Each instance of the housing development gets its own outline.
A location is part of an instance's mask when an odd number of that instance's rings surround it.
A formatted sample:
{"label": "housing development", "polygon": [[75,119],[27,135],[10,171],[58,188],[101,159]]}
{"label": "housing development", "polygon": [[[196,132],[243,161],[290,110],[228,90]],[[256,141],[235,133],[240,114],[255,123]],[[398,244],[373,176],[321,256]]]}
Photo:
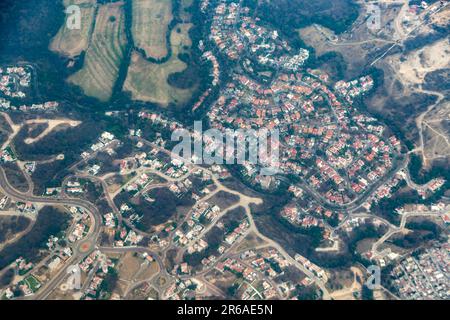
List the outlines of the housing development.
{"label": "housing development", "polygon": [[[6,45],[0,55],[0,300],[448,300],[450,296],[450,254],[449,239],[450,207],[450,165],[448,81],[450,43],[443,33],[449,28],[449,1],[379,1],[375,3],[339,0],[332,4],[317,0],[317,8],[302,0],[127,0],[123,1],[59,0],[56,8],[45,0],[42,6],[62,18],[43,22],[36,39],[13,40],[14,30],[0,38]],[[10,4],[5,20],[26,9]],[[23,43],[34,44],[36,53]]]}

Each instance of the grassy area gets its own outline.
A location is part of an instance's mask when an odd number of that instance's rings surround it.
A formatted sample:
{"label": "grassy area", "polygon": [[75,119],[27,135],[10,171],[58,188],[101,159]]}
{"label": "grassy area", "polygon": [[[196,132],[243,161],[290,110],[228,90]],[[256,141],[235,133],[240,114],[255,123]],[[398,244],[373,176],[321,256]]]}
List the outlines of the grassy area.
{"label": "grassy area", "polygon": [[41,284],[34,276],[30,276],[23,280],[26,283],[33,293],[37,291],[41,286]]}
{"label": "grassy area", "polygon": [[180,89],[170,86],[167,81],[169,75],[183,71],[187,68],[187,64],[179,59],[178,54],[188,52],[192,44],[192,42],[189,36],[189,31],[192,25],[183,23],[175,26],[171,33],[170,40],[172,48],[172,56],[167,62],[160,64],[152,63],[148,61],[137,52],[133,53],[126,81],[125,80],[124,90],[131,92],[133,100],[137,100],[156,103],[162,106],[167,106],[172,103],[177,105],[188,101],[195,89],[195,87],[188,89]]}
{"label": "grassy area", "polygon": [[124,57],[127,40],[126,40],[124,19],[125,19],[123,4],[122,2],[101,5],[98,10],[95,26],[90,44],[87,50],[83,68],[68,79],[69,82],[80,87],[86,95],[97,98],[102,101],[107,101],[111,98],[114,85],[118,77],[121,63]]}
{"label": "grassy area", "polygon": [[88,48],[89,43],[93,27],[94,27],[94,22],[96,6],[96,0],[65,0],[64,4],[66,8],[73,4],[79,5],[81,12],[81,29],[77,30],[77,29],[72,30],[67,27],[67,23],[64,23],[50,44],[50,50],[51,50],[67,57],[75,57],[79,55]]}
{"label": "grassy area", "polygon": [[172,2],[165,0],[132,0],[132,13],[133,17],[132,26],[132,33],[134,41],[136,47],[143,49],[147,57],[158,59],[164,58],[168,54],[167,41],[167,34],[169,25],[173,18],[172,11]]}

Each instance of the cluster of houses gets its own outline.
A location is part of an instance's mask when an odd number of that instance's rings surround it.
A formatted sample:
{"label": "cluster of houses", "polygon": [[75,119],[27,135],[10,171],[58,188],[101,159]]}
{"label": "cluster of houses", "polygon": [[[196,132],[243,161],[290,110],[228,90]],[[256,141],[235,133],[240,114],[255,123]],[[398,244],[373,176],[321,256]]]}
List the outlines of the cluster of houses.
{"label": "cluster of houses", "polygon": [[99,251],[99,250],[95,250],[79,263],[78,266],[83,273],[88,274],[93,270],[94,272],[91,278],[86,278],[90,281],[83,294],[81,299],[86,300],[92,300],[98,298],[101,290],[102,289],[101,285],[105,279],[106,275],[113,270],[115,266],[114,262]]}
{"label": "cluster of houses", "polygon": [[253,70],[252,61],[256,61],[261,66],[295,71],[303,66],[305,62],[309,57],[309,53],[306,49],[301,49],[293,55],[293,51],[286,41],[280,40],[277,31],[268,29],[262,26],[258,25],[254,19],[248,15],[251,10],[247,7],[243,7],[237,3],[227,3],[223,2],[216,7],[215,12],[211,26],[210,38],[221,52],[231,60],[237,60],[247,55],[246,66],[249,70]]}
{"label": "cluster of houses", "polygon": [[48,101],[29,105],[27,104],[15,105],[13,102],[27,97],[27,92],[31,89],[31,84],[33,71],[31,66],[26,65],[24,66],[16,66],[4,68],[0,68],[0,110],[3,111],[37,112],[52,112],[57,110],[59,106],[59,103],[55,101]]}
{"label": "cluster of houses", "polygon": [[426,184],[425,186],[421,187],[417,190],[420,196],[424,199],[425,199],[432,194],[439,190],[446,182],[446,180],[442,178],[435,178],[437,179],[433,179]]}
{"label": "cluster of houses", "polygon": [[188,280],[177,279],[177,281],[170,286],[165,290],[164,295],[169,300],[191,300],[195,298],[197,289],[201,283],[195,279],[186,279]]}
{"label": "cluster of houses", "polygon": [[369,76],[365,76],[358,79],[353,80],[349,82],[339,81],[335,84],[334,89],[341,97],[345,98],[346,101],[351,104],[354,102],[354,98],[359,96],[366,92],[370,91],[374,85],[374,80]]}
{"label": "cluster of houses", "polygon": [[193,252],[195,251],[199,252],[205,250],[208,244],[204,241],[200,241],[199,237],[203,232],[206,227],[205,225],[210,223],[216,219],[219,214],[221,209],[216,205],[211,205],[206,201],[200,201],[195,204],[192,208],[188,214],[188,218],[185,223],[183,228],[176,230],[174,238],[174,242],[180,246],[185,246],[189,244],[194,243],[190,246],[189,251]]}
{"label": "cluster of houses", "polygon": [[16,210],[20,212],[21,213],[29,215],[36,215],[37,211],[37,210],[36,206],[33,203],[29,202],[22,202],[18,201],[20,202],[16,202]]}
{"label": "cluster of houses", "polygon": [[[231,247],[236,241],[244,236],[247,232],[250,226],[250,225],[247,219],[242,220],[237,227],[227,233],[222,241],[218,246],[217,251],[206,257],[201,261],[202,265],[207,267],[216,261],[217,258],[216,255],[222,255],[231,248]],[[201,238],[198,236],[194,240],[193,244],[189,245],[187,249],[188,253],[201,252],[208,248],[209,244],[205,238]],[[224,228],[223,223],[219,222],[216,226],[223,229]],[[203,231],[199,233],[203,235]]]}
{"label": "cluster of houses", "polygon": [[69,194],[80,194],[84,193],[84,189],[80,182],[81,181],[75,180],[77,181],[68,181],[65,187],[65,192]]}
{"label": "cluster of houses", "polygon": [[[217,264],[216,268],[220,273],[231,272],[238,276],[242,275],[242,277],[245,281],[241,284],[239,292],[239,298],[243,300],[270,299],[277,298],[278,296],[277,292],[272,283],[266,280],[263,274],[267,274],[267,272],[260,268],[261,264],[259,264],[255,254],[252,252],[252,257],[256,263],[250,265],[241,261],[238,259],[228,258],[224,261]],[[240,256],[249,258],[246,252]],[[268,278],[272,278],[269,274]]]}
{"label": "cluster of houses", "polygon": [[77,207],[70,207],[69,210],[72,216],[75,223],[71,230],[69,230],[67,240],[72,243],[76,242],[80,240],[85,237],[89,229],[91,222],[90,216],[84,209]]}
{"label": "cluster of houses", "polygon": [[295,258],[295,260],[302,264],[305,268],[312,272],[314,275],[323,280],[326,282],[328,281],[328,277],[326,271],[310,261],[306,258],[300,255],[296,254],[294,258]]}
{"label": "cluster of houses", "polygon": [[10,101],[4,98],[0,98],[0,110],[5,111],[9,111],[32,112],[49,112],[56,111],[59,106],[59,103],[55,101],[50,101],[42,103],[28,105],[24,105],[16,106],[12,105]]}
{"label": "cluster of houses", "polygon": [[[328,78],[325,74],[317,75],[311,70],[304,70],[303,64],[308,57],[306,49],[296,54],[279,36],[277,32],[257,25],[257,21],[248,15],[249,9],[235,3],[222,3],[216,8],[210,36],[213,42],[227,58],[245,62],[246,51],[250,52],[260,67],[276,64],[277,74],[267,82],[257,80],[251,68],[236,68],[231,71],[231,80],[221,91],[219,97],[209,110],[208,115],[211,127],[221,130],[228,128],[241,129],[278,129],[281,135],[278,147],[280,151],[279,159],[269,159],[268,163],[279,168],[282,173],[298,175],[308,182],[314,189],[330,202],[341,205],[352,201],[367,190],[392,168],[394,159],[400,151],[400,143],[394,135],[386,139],[385,128],[377,119],[360,113],[352,104],[356,98],[368,92],[373,88],[374,82],[369,75],[349,82],[339,81],[332,90],[325,84]],[[264,187],[273,186],[268,179],[262,179],[259,168],[261,164],[245,163],[244,167],[246,178]]]}
{"label": "cluster of houses", "polygon": [[106,148],[111,145],[114,140],[115,140],[115,136],[111,133],[104,131],[100,136],[96,142],[90,146],[91,152],[86,151],[81,154],[82,159],[87,159],[93,153],[97,152]]}
{"label": "cluster of houses", "polygon": [[9,145],[7,147],[1,150],[0,151],[0,162],[4,163],[9,162],[15,162],[17,159],[17,157]]}
{"label": "cluster of houses", "polygon": [[394,279],[393,282],[398,291],[400,298],[410,300],[448,300],[450,297],[450,285],[448,279],[450,255],[450,247],[448,241],[447,243],[427,249],[422,253],[417,256],[410,256],[399,263],[393,270],[391,275]]}
{"label": "cluster of houses", "polygon": [[127,227],[123,227],[117,230],[116,231],[116,239],[114,242],[114,246],[117,247],[124,247],[135,246],[139,244],[143,239],[143,236],[139,234]]}
{"label": "cluster of houses", "polygon": [[[321,213],[321,207],[319,206],[315,208],[309,208],[305,209],[301,208],[295,203],[292,203],[287,205],[280,211],[280,215],[286,219],[293,224],[301,226],[307,228],[315,226],[319,226],[323,225],[321,219],[315,216]],[[330,210],[326,210],[324,213],[327,217],[331,217],[332,213]]]}
{"label": "cluster of houses", "polygon": [[16,66],[14,67],[0,68],[0,93],[7,97],[14,98],[22,98],[26,97],[25,91],[29,88],[32,78],[32,72],[31,67],[27,66]]}
{"label": "cluster of houses", "polygon": [[65,238],[61,239],[53,235],[50,235],[45,244],[50,253],[47,259],[43,259],[44,265],[36,265],[33,263],[28,261],[22,257],[20,257],[15,261],[13,267],[17,268],[17,274],[22,277],[18,280],[20,280],[17,284],[17,288],[21,291],[20,295],[14,288],[17,283],[14,283],[3,291],[3,298],[10,299],[17,297],[18,295],[29,296],[35,294],[44,283],[48,281],[50,276],[60,269],[63,264],[71,257],[73,253],[71,248],[60,243],[60,240],[65,240]]}
{"label": "cluster of houses", "polygon": [[104,215],[103,216],[104,225],[108,228],[115,228],[117,224],[117,218],[114,214],[113,212],[110,212]]}

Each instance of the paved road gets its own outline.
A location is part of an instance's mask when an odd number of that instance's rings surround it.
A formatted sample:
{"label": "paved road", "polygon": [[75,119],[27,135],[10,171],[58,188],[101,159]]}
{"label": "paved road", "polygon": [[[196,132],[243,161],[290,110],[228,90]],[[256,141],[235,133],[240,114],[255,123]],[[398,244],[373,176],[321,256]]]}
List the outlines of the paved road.
{"label": "paved road", "polygon": [[411,217],[438,217],[443,214],[448,212],[448,208],[447,210],[438,211],[414,212],[409,212],[402,215],[401,223],[399,227],[392,228],[384,235],[377,241],[373,244],[371,249],[373,257],[377,257],[382,253],[378,251],[380,246],[395,234],[403,232],[407,230],[406,226],[407,220]]}
{"label": "paved road", "polygon": [[[0,165],[0,190],[11,199],[24,202],[32,202],[36,204],[66,206],[73,206],[83,208],[91,217],[91,227],[86,237],[74,248],[72,257],[66,262],[65,267],[60,270],[38,293],[36,296],[37,299],[46,299],[67,275],[67,267],[72,265],[78,263],[92,252],[94,246],[97,242],[100,231],[102,220],[101,216],[97,208],[91,203],[85,200],[68,198],[52,198],[33,196],[19,192],[10,185],[3,169]],[[87,244],[92,248],[86,252],[80,249]]]}

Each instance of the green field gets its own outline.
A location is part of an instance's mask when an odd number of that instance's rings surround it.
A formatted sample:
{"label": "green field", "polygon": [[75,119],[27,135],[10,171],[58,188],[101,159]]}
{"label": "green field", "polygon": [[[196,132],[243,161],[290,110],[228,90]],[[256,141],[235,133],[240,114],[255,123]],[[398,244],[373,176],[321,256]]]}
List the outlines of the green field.
{"label": "green field", "polygon": [[24,284],[25,282],[34,294],[41,286],[41,283],[33,276],[32,275],[23,280]]}

